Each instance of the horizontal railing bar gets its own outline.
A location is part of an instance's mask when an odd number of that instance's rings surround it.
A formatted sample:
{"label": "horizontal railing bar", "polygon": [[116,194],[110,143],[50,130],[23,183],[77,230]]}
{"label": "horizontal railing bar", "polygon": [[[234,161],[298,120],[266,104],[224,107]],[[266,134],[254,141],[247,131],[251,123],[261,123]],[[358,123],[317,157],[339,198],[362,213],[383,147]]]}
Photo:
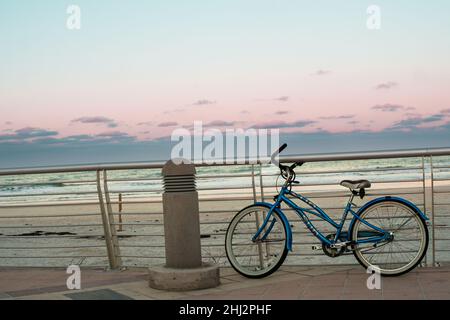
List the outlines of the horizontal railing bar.
{"label": "horizontal railing bar", "polygon": [[[200,202],[213,201],[227,201],[246,200],[253,200],[253,197],[249,196],[250,197],[239,197],[231,198],[233,197],[227,198],[209,198],[199,199]],[[111,204],[120,204],[118,203],[127,204],[143,204],[158,203],[162,203],[161,199],[158,201],[154,200],[156,201],[121,201],[123,202],[115,201],[108,202]]]}
{"label": "horizontal railing bar", "polygon": [[363,152],[350,152],[330,154],[313,154],[301,156],[280,156],[280,161],[291,162],[299,161],[310,162],[332,161],[349,160],[363,160],[378,159],[399,158],[403,158],[437,156],[446,156],[450,155],[450,148],[426,148],[428,149],[392,150],[387,150]]}
{"label": "horizontal railing bar", "polygon": [[[250,185],[238,185],[236,186],[224,186],[219,188],[217,187],[197,187],[196,190],[199,191],[220,190],[224,190],[224,189],[228,190],[237,189],[250,189],[253,187]],[[163,192],[164,190],[162,187],[161,189],[149,190],[144,189],[132,190],[109,190],[109,193],[113,194],[122,193],[122,194],[127,193],[131,193],[129,194],[136,193],[157,192]]]}
{"label": "horizontal railing bar", "polygon": [[115,215],[120,215],[125,216],[130,215],[128,216],[137,215],[161,215],[164,213],[162,212],[139,212],[135,213],[131,212],[113,212],[110,214]]}
{"label": "horizontal railing bar", "polygon": [[206,187],[197,187],[197,191],[201,191],[218,190],[231,190],[235,189],[239,190],[246,189],[251,189],[254,187],[251,185],[246,185],[244,186],[225,186],[220,188]]}
{"label": "horizontal railing bar", "polygon": [[[393,158],[400,158],[423,157],[431,156],[450,155],[450,148],[429,148],[425,149],[395,150],[389,150],[358,152],[352,152],[324,154],[294,155],[284,156],[280,156],[280,162],[293,162],[297,161],[312,162],[331,161],[354,160],[384,159]],[[160,169],[164,166],[165,162],[148,162],[144,163],[139,162],[135,163],[116,163],[87,165],[52,167],[16,168],[0,170],[0,176],[29,174],[52,173],[75,172],[89,171],[110,170],[145,169]],[[234,159],[234,164],[226,163],[218,163],[192,162],[198,166],[212,166],[237,165],[253,164],[268,163],[270,159],[266,156],[265,158],[255,159],[250,158],[242,159]]]}
{"label": "horizontal railing bar", "polygon": [[[317,245],[321,245],[321,243],[314,237],[310,237],[314,239],[311,241],[303,241],[301,242],[297,241],[293,241],[293,243],[292,244],[296,246],[307,246],[317,244]],[[202,243],[202,247],[222,247],[226,246],[222,243],[219,243],[205,244]],[[413,241],[417,241],[414,239],[412,240],[402,240],[401,242]],[[206,241],[211,239],[206,238],[201,240]],[[249,244],[240,244],[243,246],[247,245]],[[160,245],[163,247],[164,247],[164,245]]]}
{"label": "horizontal railing bar", "polygon": [[164,248],[165,246],[164,244],[158,245],[122,245],[121,243],[120,247],[123,248]]}
{"label": "horizontal railing bar", "polygon": [[129,258],[146,259],[164,259],[167,257],[163,256],[138,256],[122,255],[118,255],[118,257],[125,258]]}
{"label": "horizontal railing bar", "polygon": [[36,235],[31,236],[5,235],[0,235],[0,238],[7,239],[19,238],[20,239],[49,239],[70,238],[78,238],[81,240],[91,240],[87,238],[97,238],[102,237],[105,235],[101,234],[99,235],[49,235]]}
{"label": "horizontal railing bar", "polygon": [[[120,215],[125,216],[130,215],[128,216],[137,215],[161,215],[164,213],[161,211],[157,212],[112,212],[113,215]],[[207,214],[226,213],[236,213],[242,209],[224,209],[222,210],[200,210],[199,213],[202,214]],[[343,210],[343,206],[333,207],[322,206],[321,208],[324,210],[339,210],[339,209]],[[284,209],[282,210],[284,211],[294,211],[294,209],[288,208]],[[360,206],[356,206],[356,208],[360,208]],[[419,204],[417,205],[421,205],[423,204]]]}
{"label": "horizontal railing bar", "polygon": [[[125,234],[121,234],[122,236],[129,237],[129,236],[134,237],[164,237],[164,235],[162,234],[155,234],[151,235],[147,234],[131,234],[133,235]],[[292,234],[297,235],[305,235],[309,237],[310,238],[317,239],[311,233],[310,231],[305,229],[304,231],[293,231]],[[226,232],[216,232],[218,233],[213,233],[207,234],[210,236],[216,236],[221,237],[225,236]],[[330,233],[335,232],[335,229],[324,229],[320,231],[323,233]],[[204,240],[208,240],[211,238],[201,238]],[[292,221],[295,222],[301,222],[299,221]],[[250,234],[252,233],[248,233],[246,234]]]}
{"label": "horizontal railing bar", "polygon": [[81,256],[0,256],[0,259],[54,259],[81,258],[106,258],[105,254],[100,256],[96,255],[87,256],[83,255]]}
{"label": "horizontal railing bar", "polygon": [[[136,215],[159,214],[159,215],[164,213],[162,211],[160,212],[149,212],[145,213],[141,212],[140,213],[126,212],[112,212],[113,215],[121,215],[125,216],[130,215]],[[229,213],[238,212],[235,210],[229,210],[223,209],[225,210],[215,210],[199,211],[200,214],[205,214],[224,213]]]}
{"label": "horizontal railing bar", "polygon": [[61,202],[63,203],[49,203],[29,204],[23,204],[25,205],[20,204],[16,204],[7,206],[3,205],[0,205],[0,209],[6,208],[4,209],[21,208],[27,208],[44,207],[48,207],[69,206],[90,205],[98,205],[98,202],[75,202],[67,203]]}
{"label": "horizontal railing bar", "polygon": [[66,181],[58,181],[38,182],[28,182],[20,183],[4,184],[0,184],[0,187],[7,187],[26,186],[38,186],[43,185],[62,184],[81,184],[96,183],[96,180],[70,180]]}
{"label": "horizontal railing bar", "polygon": [[253,201],[255,199],[251,196],[247,196],[249,197],[234,197],[236,198],[230,197],[218,198],[216,197],[199,199],[199,202],[203,202],[222,201],[244,201],[249,200]]}
{"label": "horizontal railing bar", "polygon": [[158,180],[162,181],[163,179],[163,177],[161,175],[160,177],[156,177],[140,178],[114,178],[108,179],[108,182],[131,182],[148,181],[158,181]]}
{"label": "horizontal railing bar", "polygon": [[109,193],[112,194],[122,193],[123,195],[127,194],[140,193],[153,192],[155,193],[162,192],[165,190],[162,188],[157,188],[159,189],[151,190],[142,189],[132,190],[109,190]]}
{"label": "horizontal railing bar", "polygon": [[120,236],[127,237],[134,237],[138,236],[145,237],[164,237],[164,234],[127,234],[122,233],[112,236],[115,237],[119,237],[120,239]]}
{"label": "horizontal railing bar", "polygon": [[446,193],[450,193],[450,190],[436,190],[436,187],[434,187],[434,193],[441,193],[439,194]]}
{"label": "horizontal railing bar", "polygon": [[[342,212],[344,209],[341,207],[328,207],[330,208],[325,207],[321,207],[323,211],[324,210],[340,210],[342,211],[336,213],[337,214],[330,214],[330,212],[327,213],[329,213],[331,217],[336,216],[335,218],[339,218],[342,216]],[[228,223],[230,223],[229,219],[226,221],[210,221],[200,222],[200,224],[209,225]],[[294,213],[297,212],[293,209],[287,208],[282,208],[283,213],[284,212],[290,212]],[[321,221],[326,222],[325,220],[318,218],[310,218],[311,221]],[[289,219],[289,221],[297,222],[301,222],[303,220],[297,219]],[[415,204],[419,207],[423,207],[423,203],[417,203]],[[357,209],[361,208],[361,206],[356,206],[355,209]],[[230,210],[232,212],[238,212],[239,210],[234,211]],[[441,217],[441,215],[436,215],[436,217]],[[352,218],[347,218],[350,219]]]}
{"label": "horizontal railing bar", "polygon": [[35,174],[58,173],[87,172],[91,171],[114,170],[124,170],[147,169],[161,169],[165,163],[157,162],[159,163],[148,163],[137,163],[107,164],[71,166],[51,167],[22,168],[4,169],[0,170],[0,176],[13,175]]}
{"label": "horizontal railing bar", "polygon": [[122,232],[121,232],[117,235],[120,239],[120,237],[124,237],[125,238],[120,240],[122,241],[133,240],[132,238],[139,237],[164,237],[164,235],[162,234],[150,234],[140,233],[126,234]]}
{"label": "horizontal railing bar", "polygon": [[[349,193],[342,191],[323,191],[320,193],[325,193],[336,192],[329,195],[325,196],[325,198],[330,197],[339,197],[343,196],[348,197]],[[412,192],[408,191],[404,192],[394,192],[398,195],[403,194],[417,195],[423,193],[423,191],[419,189],[421,187],[417,187],[418,191],[416,192]],[[322,198],[322,196],[310,192],[301,193],[306,196],[308,193],[312,193],[307,197],[314,198]],[[381,190],[380,192],[372,192],[365,194],[369,196],[372,195],[385,195],[386,192]],[[144,202],[147,203],[159,203],[162,201],[159,199],[154,199],[156,200]],[[130,200],[123,200],[122,203],[142,203]],[[219,191],[223,189],[228,189],[226,188],[211,188],[208,190],[214,190]],[[118,204],[119,202],[115,200],[110,202],[112,204]],[[274,186],[264,186],[267,188],[274,188],[277,186],[273,185]],[[246,188],[241,188],[240,190],[252,189],[251,187]],[[200,198],[200,202],[208,198]],[[135,199],[139,199],[141,197],[131,197]],[[306,187],[310,185],[300,185],[303,187]],[[208,195],[215,195],[212,193]],[[443,193],[449,193],[447,192],[440,192]],[[247,194],[251,197],[250,193]],[[421,180],[416,182],[422,182]],[[198,191],[204,191],[203,189]],[[236,188],[229,188],[234,189]]]}
{"label": "horizontal railing bar", "polygon": [[162,199],[154,199],[156,200],[151,200],[143,201],[145,200],[133,201],[132,200],[126,201],[124,200],[120,202],[121,201],[116,201],[118,200],[107,202],[110,204],[121,204],[119,203],[126,204],[148,204],[157,203],[162,204]]}
{"label": "horizontal railing bar", "polygon": [[237,178],[248,177],[252,177],[251,171],[250,173],[240,174],[226,174],[208,175],[196,175],[196,179],[207,179],[224,178]]}
{"label": "horizontal railing bar", "polygon": [[[350,173],[373,172],[377,172],[382,171],[380,172],[391,171],[404,171],[417,170],[421,170],[424,168],[420,167],[403,167],[399,168],[382,168],[364,169],[360,169],[336,170],[332,170],[310,171],[306,171],[298,170],[298,172],[296,172],[297,176],[308,175],[334,174],[339,173]],[[277,176],[278,176],[279,172],[275,173],[264,173],[260,175],[264,177]],[[420,175],[421,172],[416,173]],[[258,176],[260,176],[259,173]]]}
{"label": "horizontal railing bar", "polygon": [[[247,173],[249,174],[228,174],[208,175],[197,174],[195,179],[202,179],[223,178],[229,178],[248,177],[252,177],[251,173]],[[153,178],[134,178],[128,179],[130,178],[124,179],[108,179],[109,182],[125,182],[146,181],[150,181],[163,180],[163,179],[162,175],[161,177]]]}
{"label": "horizontal railing bar", "polygon": [[[298,190],[297,191],[295,187],[291,189],[298,194],[300,194],[309,198],[320,198],[324,196],[327,197],[349,197],[351,193],[347,188],[344,192],[344,188],[337,190],[330,190],[316,191],[316,192],[309,190],[301,191],[303,190]],[[416,188],[407,188],[385,189],[366,189],[366,196],[374,196],[385,195],[388,193],[392,195],[396,194],[398,195],[405,194],[409,194],[414,195],[423,194],[423,187],[418,187]],[[268,195],[269,194],[276,194],[270,191],[269,191]],[[403,189],[409,189],[411,190],[399,191]],[[266,190],[270,188],[265,187]],[[275,190],[275,187],[271,188]]]}
{"label": "horizontal railing bar", "polygon": [[164,224],[162,223],[109,223],[112,225],[116,225],[116,226],[120,225],[125,226],[161,226]]}
{"label": "horizontal railing bar", "polygon": [[[373,180],[369,181],[373,184],[376,183],[383,183],[387,184],[392,183],[401,183],[420,182],[424,182],[422,181],[424,180],[421,179],[417,180],[395,180],[389,181]],[[301,176],[300,179],[300,185],[298,185],[303,187],[318,186],[323,186],[334,185],[339,186],[339,182],[331,182],[315,183],[311,183],[305,184],[301,182]],[[273,188],[277,186],[278,185],[272,184],[270,185],[264,185],[265,188]]]}
{"label": "horizontal railing bar", "polygon": [[[226,221],[216,221],[204,222],[200,222],[200,225],[208,225],[223,224],[227,224],[231,222],[228,220]],[[315,222],[322,222],[327,223],[327,221],[320,218],[309,218],[310,221]],[[303,222],[303,220],[295,218],[290,218],[289,221],[292,222]],[[335,218],[340,218],[342,215],[342,213],[337,213]],[[398,216],[395,218],[405,218],[410,216]],[[292,210],[282,209],[283,212],[288,211],[294,212],[293,211],[295,210]],[[367,218],[366,220],[377,219],[375,218]],[[351,216],[350,218],[347,218],[347,220],[351,220]],[[254,223],[252,222],[247,222],[250,223]]]}
{"label": "horizontal railing bar", "polygon": [[88,245],[84,246],[45,246],[27,247],[0,247],[0,250],[31,250],[50,249],[74,249],[93,248],[105,248],[105,246],[103,245]]}
{"label": "horizontal railing bar", "polygon": [[[84,195],[73,197],[69,197],[77,195],[76,191],[75,193],[70,192],[63,195],[68,197],[57,198],[58,195],[49,195],[51,200],[34,199],[33,204],[56,203],[60,202],[65,203],[71,203],[75,200],[67,200],[71,198],[75,199],[79,202],[83,202],[92,201],[97,199],[96,192],[88,192]],[[19,195],[16,197],[12,197],[15,199],[9,200],[4,200],[10,196],[6,195],[2,196],[4,197],[0,197],[0,203],[4,203],[6,202],[16,204],[21,204],[28,200],[19,199],[23,195]],[[35,193],[32,196],[37,198],[40,197],[45,198],[49,194],[43,193],[39,194]],[[23,194],[24,198],[29,195]]]}
{"label": "horizontal railing bar", "polygon": [[21,218],[19,219],[34,218],[59,218],[63,217],[63,218],[67,217],[71,217],[90,216],[100,216],[99,213],[93,213],[91,214],[69,214],[49,215],[45,215],[25,216],[4,216],[0,215],[0,219],[6,218],[8,219]]}
{"label": "horizontal railing bar", "polygon": [[[349,197],[349,193],[337,194],[311,195],[307,194],[296,191],[298,193],[302,194],[302,195],[311,199],[333,198],[343,198],[343,197],[347,198]],[[424,191],[419,191],[421,192],[397,192],[389,194],[392,196],[395,195],[422,195]],[[365,197],[378,196],[383,196],[387,194],[381,192],[377,193],[369,192],[371,193],[366,193]],[[278,194],[276,193],[270,192],[272,193],[267,193],[265,194],[265,198],[271,198],[276,195]]]}
{"label": "horizontal railing bar", "polygon": [[234,190],[232,189],[240,190],[244,190],[251,189],[254,187],[251,185],[246,185],[244,186],[225,186],[220,188],[216,187],[197,187],[197,191],[212,191],[229,190]]}
{"label": "horizontal railing bar", "polygon": [[[52,201],[34,201],[30,203],[26,202],[28,201],[23,201],[11,202],[11,204],[6,204],[6,202],[2,201],[0,201],[0,209],[5,209],[24,208],[28,207],[32,208],[47,207],[59,207],[57,206],[66,207],[74,206],[91,205],[98,205],[98,203],[93,202],[88,199],[83,199],[83,201],[79,202],[64,201],[60,201],[60,203]],[[96,198],[91,198],[94,199]]]}
{"label": "horizontal railing bar", "polygon": [[89,194],[96,194],[99,192],[95,191],[72,191],[74,192],[48,193],[40,193],[20,194],[12,194],[8,195],[0,194],[1,199],[2,198],[15,197],[25,197],[44,196],[50,196],[69,195]]}
{"label": "horizontal railing bar", "polygon": [[200,220],[200,225],[209,225],[222,224],[226,224],[230,223],[230,220],[226,221],[209,221],[201,222]]}
{"label": "horizontal railing bar", "polygon": [[31,229],[42,228],[60,228],[79,227],[86,227],[103,226],[103,224],[87,224],[73,225],[69,225],[65,224],[67,225],[31,225],[11,226],[1,226],[0,224],[0,229],[9,229],[9,228],[14,229],[33,228]]}
{"label": "horizontal railing bar", "polygon": [[[49,265],[44,263],[45,264],[38,264],[26,266],[17,266],[17,268],[22,268],[20,269],[26,268],[30,270],[36,270],[49,267]],[[90,268],[94,269],[95,268],[99,268],[103,269],[105,268],[105,264],[104,263],[100,264],[95,264],[83,265],[83,268]],[[52,263],[51,268],[58,269],[66,269],[68,265],[67,264],[67,263],[62,264]],[[10,265],[7,265],[3,264],[3,266],[0,262],[0,267],[10,267]],[[147,267],[143,265],[141,266],[135,266],[138,268],[143,268]],[[88,257],[87,256],[86,260],[90,258]],[[132,266],[128,265],[126,265],[130,267]]]}

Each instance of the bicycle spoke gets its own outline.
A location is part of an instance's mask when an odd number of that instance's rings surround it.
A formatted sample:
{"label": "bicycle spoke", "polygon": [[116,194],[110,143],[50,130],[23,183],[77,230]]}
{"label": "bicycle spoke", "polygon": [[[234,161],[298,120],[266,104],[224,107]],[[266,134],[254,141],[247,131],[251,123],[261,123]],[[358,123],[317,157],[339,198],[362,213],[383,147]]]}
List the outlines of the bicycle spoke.
{"label": "bicycle spoke", "polygon": [[[257,231],[263,226],[268,210],[266,207],[255,209],[249,207],[249,212],[244,212],[237,217],[236,221],[232,222],[231,229],[226,232],[230,232],[227,246],[227,254],[233,266],[241,272],[245,274],[254,275],[263,274],[277,265],[278,261],[284,257],[286,237],[284,226],[279,217],[274,215],[274,219],[270,218],[267,224],[256,241],[252,240]],[[266,234],[270,227],[270,233]],[[266,238],[263,240],[259,239],[262,237]]]}
{"label": "bicycle spoke", "polygon": [[[356,246],[355,253],[365,265],[377,265],[385,273],[394,274],[409,270],[410,267],[415,265],[423,255],[425,248],[426,237],[424,225],[413,210],[399,203],[386,201],[387,202],[367,208],[360,217],[367,221],[371,224],[386,231],[391,232],[393,238],[385,242],[380,242],[372,248],[368,247],[370,244]],[[366,232],[373,230],[362,222],[356,221],[352,236],[357,239]]]}

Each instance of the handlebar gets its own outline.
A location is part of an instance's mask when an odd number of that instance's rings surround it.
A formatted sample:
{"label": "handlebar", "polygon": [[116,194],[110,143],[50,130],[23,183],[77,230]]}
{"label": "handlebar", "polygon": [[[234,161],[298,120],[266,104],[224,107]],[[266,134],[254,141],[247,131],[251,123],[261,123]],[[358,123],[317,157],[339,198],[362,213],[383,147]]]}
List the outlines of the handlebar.
{"label": "handlebar", "polygon": [[[274,158],[280,154],[283,150],[287,148],[287,143],[282,144],[276,151],[275,150],[271,156],[272,163],[275,163],[275,159]],[[288,168],[292,169],[296,168],[295,167],[303,165],[305,163],[302,161],[297,161]],[[281,170],[282,166],[283,168],[287,167],[278,162],[278,166],[279,166]]]}
{"label": "handlebar", "polygon": [[278,161],[277,163],[274,158],[280,154],[287,147],[287,143],[285,143],[282,145],[272,154],[271,158],[271,162],[275,164],[276,163],[280,169],[281,175],[282,177],[286,179],[286,183],[297,183],[299,182],[294,180],[296,175],[294,171],[295,168],[304,164],[304,162],[302,161],[298,161],[294,163],[290,166],[283,165]]}

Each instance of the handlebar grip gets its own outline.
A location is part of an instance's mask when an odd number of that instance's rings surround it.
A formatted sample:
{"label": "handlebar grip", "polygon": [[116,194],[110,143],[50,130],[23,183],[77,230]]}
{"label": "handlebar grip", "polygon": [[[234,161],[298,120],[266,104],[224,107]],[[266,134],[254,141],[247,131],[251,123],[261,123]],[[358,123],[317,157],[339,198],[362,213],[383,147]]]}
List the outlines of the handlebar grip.
{"label": "handlebar grip", "polygon": [[277,153],[281,153],[287,146],[287,143],[285,143],[281,146],[280,147],[278,150]]}
{"label": "handlebar grip", "polygon": [[272,159],[280,153],[287,147],[287,143],[285,143],[279,147],[278,150],[277,150],[273,153],[271,157]]}
{"label": "handlebar grip", "polygon": [[299,166],[301,166],[305,163],[302,161],[298,161],[294,163],[289,167],[292,169],[294,169]]}

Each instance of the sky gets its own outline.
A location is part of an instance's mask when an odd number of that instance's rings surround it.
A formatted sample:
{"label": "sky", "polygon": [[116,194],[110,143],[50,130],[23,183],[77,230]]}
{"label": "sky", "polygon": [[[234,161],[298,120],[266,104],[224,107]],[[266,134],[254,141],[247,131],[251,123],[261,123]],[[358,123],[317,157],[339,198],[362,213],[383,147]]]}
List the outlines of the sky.
{"label": "sky", "polygon": [[[159,1],[71,0],[12,1],[0,0],[0,167],[33,166],[124,161],[146,161],[168,159],[171,148],[170,135],[176,128],[191,128],[194,121],[202,121],[206,128],[280,128],[282,141],[289,141],[289,153],[324,153],[329,152],[436,147],[450,147],[450,25],[448,1],[357,1],[227,0]],[[80,7],[80,29],[67,29],[67,21],[72,15],[66,11],[71,4]],[[373,16],[366,9],[375,4],[380,10],[379,29],[368,28],[367,20]]]}

